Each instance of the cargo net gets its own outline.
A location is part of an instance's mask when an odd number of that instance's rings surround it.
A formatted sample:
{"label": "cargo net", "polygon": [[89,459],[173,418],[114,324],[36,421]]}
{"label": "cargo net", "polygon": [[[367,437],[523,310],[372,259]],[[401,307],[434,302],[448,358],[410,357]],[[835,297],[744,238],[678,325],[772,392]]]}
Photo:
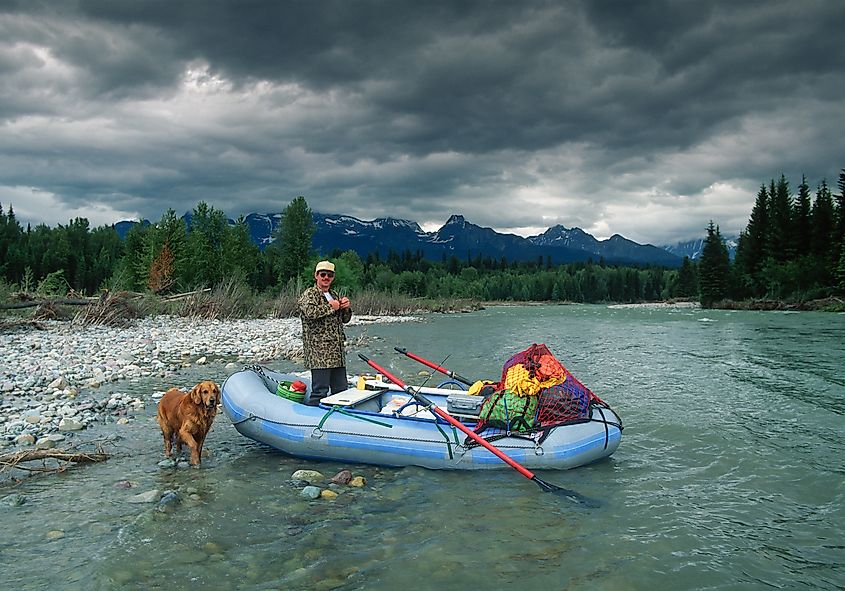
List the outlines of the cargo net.
{"label": "cargo net", "polygon": [[565,369],[544,344],[534,344],[527,349],[514,355],[504,364],[501,381],[481,406],[476,433],[485,432],[485,437],[491,439],[516,434],[545,436],[552,428],[562,425],[589,421],[591,416],[591,406],[597,404],[608,406]]}

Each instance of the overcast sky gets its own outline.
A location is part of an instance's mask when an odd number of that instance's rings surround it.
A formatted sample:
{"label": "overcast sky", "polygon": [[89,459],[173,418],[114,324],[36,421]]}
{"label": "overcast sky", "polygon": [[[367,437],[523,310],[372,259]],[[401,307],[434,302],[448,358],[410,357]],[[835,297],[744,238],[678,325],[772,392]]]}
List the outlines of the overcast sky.
{"label": "overcast sky", "polygon": [[23,222],[58,224],[83,216],[94,226],[141,217],[157,221],[168,207],[182,214],[203,200],[233,218],[248,212],[278,212],[300,194],[314,211],[350,215],[366,220],[387,216],[412,220],[433,231],[455,212],[476,224],[529,237],[557,224],[580,227],[601,239],[617,233],[642,243],[663,244],[702,236],[710,218],[727,234],[745,228],[759,185],[785,173],[794,191],[804,173],[813,190],[824,177],[834,189],[845,156],[845,0],[618,1],[355,1],[0,0],[0,204]]}

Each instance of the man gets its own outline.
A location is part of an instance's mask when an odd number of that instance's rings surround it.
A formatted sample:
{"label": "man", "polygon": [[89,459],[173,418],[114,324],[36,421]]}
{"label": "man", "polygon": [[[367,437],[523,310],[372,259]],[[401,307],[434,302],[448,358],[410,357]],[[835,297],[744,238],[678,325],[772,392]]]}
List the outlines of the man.
{"label": "man", "polygon": [[298,302],[301,321],[305,364],[311,370],[312,382],[310,394],[306,396],[304,403],[315,406],[330,392],[334,394],[348,389],[345,360],[343,324],[348,323],[352,315],[349,298],[340,296],[331,289],[335,274],[335,264],[325,260],[317,263],[314,274],[315,285],[305,290],[301,295]]}

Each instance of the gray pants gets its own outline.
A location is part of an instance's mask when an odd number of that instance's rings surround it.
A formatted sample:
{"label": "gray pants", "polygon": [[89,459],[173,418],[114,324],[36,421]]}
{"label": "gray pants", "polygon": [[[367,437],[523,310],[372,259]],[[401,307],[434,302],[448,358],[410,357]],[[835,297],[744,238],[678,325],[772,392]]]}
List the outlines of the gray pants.
{"label": "gray pants", "polygon": [[346,371],[345,367],[311,369],[312,384],[310,393],[305,398],[304,403],[310,405],[314,406],[318,405],[320,400],[328,395],[329,391],[334,394],[344,391],[348,389],[348,384]]}

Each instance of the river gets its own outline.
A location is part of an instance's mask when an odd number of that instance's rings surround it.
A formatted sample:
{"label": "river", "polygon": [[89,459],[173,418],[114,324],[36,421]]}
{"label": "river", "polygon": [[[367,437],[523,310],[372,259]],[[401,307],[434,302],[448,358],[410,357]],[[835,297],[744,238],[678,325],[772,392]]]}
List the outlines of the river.
{"label": "river", "polygon": [[[220,413],[205,444],[212,454],[199,469],[161,469],[161,444],[153,401],[127,425],[100,426],[103,435],[115,436],[108,461],[32,478],[0,493],[24,496],[23,505],[0,507],[0,588],[20,590],[226,589],[463,590],[471,588],[537,590],[845,589],[845,314],[737,312],[693,309],[572,305],[568,306],[499,306],[468,314],[425,316],[418,322],[349,329],[366,354],[412,383],[422,382],[422,366],[392,351],[399,345],[471,378],[498,378],[505,359],[534,342],[545,342],[564,365],[622,416],[625,426],[621,446],[609,460],[572,470],[543,472],[542,478],[600,501],[599,507],[585,507],[544,491],[512,470],[475,473],[351,466],[294,460],[244,439]],[[317,469],[329,476],[346,467],[367,480],[363,488],[344,491],[336,500],[305,500],[289,477],[299,468]],[[225,359],[183,370],[181,387],[206,378],[225,380]],[[128,498],[152,489],[177,491],[183,502],[165,506],[129,503]],[[113,386],[145,397],[171,386],[151,378]],[[354,349],[347,358],[350,373],[367,371]],[[268,365],[282,371],[301,369],[284,360]]]}

